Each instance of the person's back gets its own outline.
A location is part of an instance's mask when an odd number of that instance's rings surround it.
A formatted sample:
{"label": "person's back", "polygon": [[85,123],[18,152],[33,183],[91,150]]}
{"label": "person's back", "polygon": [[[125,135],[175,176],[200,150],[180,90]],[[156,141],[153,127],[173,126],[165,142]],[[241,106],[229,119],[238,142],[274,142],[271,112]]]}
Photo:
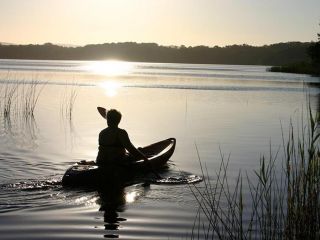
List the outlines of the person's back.
{"label": "person's back", "polygon": [[121,161],[125,156],[126,151],[125,148],[121,142],[120,137],[122,129],[117,128],[113,127],[108,127],[100,132],[99,137],[99,149],[97,159],[97,164],[100,166],[116,163],[117,161]]}
{"label": "person's back", "polygon": [[[96,161],[98,166],[102,166],[102,167],[114,164],[119,164],[123,163],[127,160],[132,161],[142,159],[146,161],[148,160],[144,154],[137,150],[131,142],[127,133],[124,129],[117,128],[120,122],[121,118],[121,113],[114,109],[112,109],[107,112],[107,119],[108,127],[100,132],[99,137],[99,150]],[[126,149],[130,155],[130,156],[126,153]]]}

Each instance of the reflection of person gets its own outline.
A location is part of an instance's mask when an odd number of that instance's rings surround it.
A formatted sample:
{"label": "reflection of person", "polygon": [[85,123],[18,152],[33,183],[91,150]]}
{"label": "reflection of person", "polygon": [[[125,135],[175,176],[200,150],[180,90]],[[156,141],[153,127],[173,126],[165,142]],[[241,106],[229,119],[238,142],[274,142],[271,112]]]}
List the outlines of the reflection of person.
{"label": "reflection of person", "polygon": [[119,213],[124,211],[126,202],[125,197],[124,187],[119,186],[114,184],[114,182],[110,182],[102,187],[100,186],[98,189],[99,198],[98,198],[97,202],[100,206],[99,211],[104,211],[104,226],[107,231],[104,235],[105,238],[118,238],[119,236],[118,232],[115,231],[119,230],[121,221],[126,221],[126,219],[119,217]]}
{"label": "reflection of person", "polygon": [[129,138],[128,134],[125,130],[118,127],[122,116],[120,112],[114,109],[112,109],[107,112],[106,116],[108,127],[102,130],[99,135],[99,149],[96,161],[98,166],[104,167],[109,165],[125,163],[129,158],[131,161],[143,159],[143,160],[148,161],[147,157],[134,146],[131,142]]}
{"label": "reflection of person", "polygon": [[[99,211],[104,212],[104,225],[106,232],[104,232],[104,238],[120,238],[119,233],[120,235],[119,229],[122,229],[126,226],[121,226],[123,222],[128,220],[122,217],[121,218],[121,213],[126,210],[127,196],[133,193],[140,193],[134,196],[145,196],[149,188],[142,185],[137,185],[128,189],[128,191],[125,191],[125,187],[117,184],[117,182],[111,181],[106,184],[98,187],[97,192],[99,197],[96,202],[96,203],[100,205]],[[136,200],[134,198],[132,201]],[[130,202],[130,200],[127,201]]]}

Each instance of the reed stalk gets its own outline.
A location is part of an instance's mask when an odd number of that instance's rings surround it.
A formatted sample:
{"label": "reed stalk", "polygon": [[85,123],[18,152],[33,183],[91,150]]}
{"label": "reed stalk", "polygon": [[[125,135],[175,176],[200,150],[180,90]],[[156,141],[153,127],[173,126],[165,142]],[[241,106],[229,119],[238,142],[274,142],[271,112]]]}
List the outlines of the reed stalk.
{"label": "reed stalk", "polygon": [[45,85],[45,84],[40,85],[40,81],[32,80],[31,82],[27,82],[23,81],[13,82],[7,81],[6,83],[2,83],[0,88],[1,98],[1,113],[3,117],[8,119],[12,115],[18,116],[22,116],[25,118],[33,116],[40,95]]}
{"label": "reed stalk", "polygon": [[12,109],[14,102],[17,98],[17,96],[18,84],[8,83],[3,87],[2,96],[2,103],[3,101],[2,109],[2,113],[4,118],[10,118],[10,114],[12,111]]}
{"label": "reed stalk", "polygon": [[40,82],[36,80],[32,80],[31,82],[25,83],[27,82],[23,82],[19,85],[22,86],[21,91],[21,100],[20,98],[21,104],[21,110],[20,110],[25,118],[34,116],[34,111],[38,102],[41,93],[45,86],[45,84],[40,84]]}
{"label": "reed stalk", "polygon": [[[229,157],[226,161],[220,150],[221,160],[219,169],[214,176],[209,175],[207,168],[202,165],[197,147],[196,148],[204,181],[201,185],[191,185],[190,188],[199,206],[191,234],[191,239],[320,239],[320,154],[319,143],[320,135],[319,131],[320,121],[319,114],[314,115],[309,105],[308,110],[308,123],[297,130],[291,122],[287,137],[282,129],[282,140],[283,158],[279,159],[280,147],[274,155],[270,146],[269,157],[261,156],[259,168],[251,174],[246,171],[245,178],[240,171],[234,184],[230,185],[228,179],[228,171]],[[248,189],[248,194],[244,195],[244,188]]]}
{"label": "reed stalk", "polygon": [[70,120],[72,120],[73,111],[76,100],[78,93],[78,85],[76,84],[72,84],[70,89],[66,89],[70,87],[70,86],[67,85],[64,95],[62,98],[61,106],[60,109],[61,115],[69,119]]}

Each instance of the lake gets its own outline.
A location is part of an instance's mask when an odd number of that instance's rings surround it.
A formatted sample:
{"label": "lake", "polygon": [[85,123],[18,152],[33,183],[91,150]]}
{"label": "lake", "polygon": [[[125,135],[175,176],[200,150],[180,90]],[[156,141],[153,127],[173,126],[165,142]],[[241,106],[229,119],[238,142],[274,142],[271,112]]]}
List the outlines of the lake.
{"label": "lake", "polygon": [[[320,97],[319,78],[304,75],[266,72],[267,66],[247,66],[120,62],[114,61],[58,61],[0,60],[0,90],[1,94],[0,133],[0,239],[90,239],[109,238],[132,239],[190,239],[198,208],[198,204],[188,184],[169,185],[155,184],[146,187],[142,181],[127,187],[115,196],[108,196],[89,189],[66,189],[61,186],[61,178],[68,167],[80,160],[95,160],[98,146],[98,134],[106,125],[106,121],[97,113],[96,106],[119,109],[123,116],[120,127],[127,130],[135,146],[143,146],[171,137],[177,138],[177,146],[168,168],[160,173],[164,177],[177,176],[202,175],[199,158],[209,173],[209,181],[213,183],[223,155],[230,156],[228,171],[228,181],[232,187],[240,170],[249,174],[259,167],[260,156],[277,152],[282,143],[282,130],[286,136],[290,125],[301,125],[306,115],[308,100],[313,112],[320,110]],[[248,188],[244,186],[244,192],[249,195]],[[284,155],[280,149],[279,160]],[[109,204],[109,197],[116,199]],[[206,236],[199,235],[200,240]]]}

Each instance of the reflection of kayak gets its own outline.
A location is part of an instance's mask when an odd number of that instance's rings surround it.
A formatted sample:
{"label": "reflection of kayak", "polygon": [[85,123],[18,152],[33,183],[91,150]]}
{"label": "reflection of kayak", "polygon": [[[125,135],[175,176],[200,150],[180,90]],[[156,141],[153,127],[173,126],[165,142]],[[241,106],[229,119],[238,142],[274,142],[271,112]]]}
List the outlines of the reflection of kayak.
{"label": "reflection of kayak", "polygon": [[[159,169],[165,166],[165,165],[172,155],[175,149],[176,141],[173,137],[168,139],[164,140],[139,149],[142,152],[147,156],[149,160],[149,164],[146,166],[142,160],[128,164],[130,165],[122,166],[124,176],[127,172],[134,173],[152,171]],[[98,184],[97,176],[100,172],[98,166],[93,162],[79,162],[69,168],[64,175],[62,179],[62,184],[65,186],[81,186],[94,185]],[[102,174],[106,174],[103,171]]]}

